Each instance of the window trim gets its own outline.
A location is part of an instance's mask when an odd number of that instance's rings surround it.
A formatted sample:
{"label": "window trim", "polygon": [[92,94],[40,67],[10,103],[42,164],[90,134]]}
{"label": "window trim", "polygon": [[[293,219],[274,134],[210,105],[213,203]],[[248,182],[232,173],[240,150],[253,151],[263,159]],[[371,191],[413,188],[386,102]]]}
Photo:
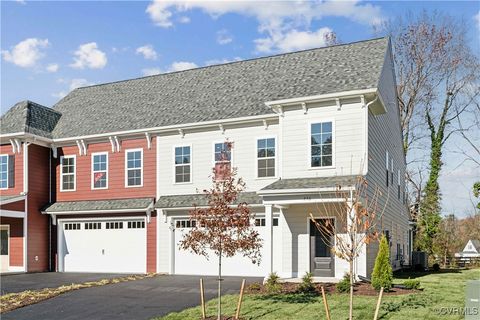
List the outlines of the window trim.
{"label": "window trim", "polygon": [[0,187],[0,190],[5,190],[9,189],[9,183],[10,185],[9,176],[9,156],[11,155],[7,154],[0,154],[0,157],[4,157],[4,155],[7,159],[7,170],[6,187],[4,188]]}
{"label": "window trim", "polygon": [[[76,155],[74,154],[70,155],[65,155],[60,157],[60,192],[72,192],[76,191],[76,168],[77,166]],[[63,159],[66,158],[73,158],[74,160],[74,168],[73,172],[74,180],[74,188],[72,189],[66,189],[68,190],[63,189],[63,181],[64,177],[63,170]]]}
{"label": "window trim", "polygon": [[[106,152],[99,152],[91,153],[91,190],[105,190],[109,188],[109,156],[108,152],[104,151]],[[106,186],[104,187],[94,187],[94,156],[98,155],[106,155],[106,167],[105,171],[107,176],[106,177]],[[103,172],[103,170],[101,171],[96,171],[99,172]]]}
{"label": "window trim", "polygon": [[[124,176],[125,188],[136,188],[143,187],[144,160],[144,157],[143,148],[135,148],[131,149],[125,149],[125,159]],[[142,152],[141,153],[141,165],[140,169],[141,173],[141,181],[140,185],[128,185],[128,153],[132,152],[136,152],[138,151]]]}
{"label": "window trim", "polygon": [[[325,119],[310,120],[308,123],[308,132],[307,143],[308,151],[307,168],[310,170],[317,170],[334,169],[336,165],[336,156],[335,158],[336,150],[336,130],[335,119],[329,118],[323,118]],[[311,142],[312,128],[312,124],[324,123],[328,122],[332,122],[332,140],[333,138],[332,147],[332,166],[324,166],[314,167],[311,162],[312,156],[312,147]]]}
{"label": "window trim", "polygon": [[[276,135],[266,135],[264,136],[259,136],[255,138],[254,139],[255,164],[254,167],[255,167],[255,171],[254,175],[255,179],[259,180],[276,179],[278,176],[278,140]],[[272,139],[272,137],[275,141],[275,154],[274,159],[275,171],[275,175],[273,176],[263,177],[259,177],[258,174],[258,140],[268,139]]]}
{"label": "window trim", "polygon": [[[215,158],[215,144],[224,143],[228,140],[226,139],[222,140],[214,140],[212,143],[212,168],[215,168],[216,163]],[[230,163],[232,169],[234,166],[234,148],[232,148],[231,151],[231,156]],[[233,144],[233,140],[228,142],[232,142]]]}
{"label": "window trim", "polygon": [[[172,149],[173,159],[173,184],[178,185],[182,185],[193,184],[193,150],[191,142],[190,144],[186,143],[188,144],[183,144],[173,145]],[[190,168],[190,178],[189,182],[176,182],[176,168],[177,164],[175,162],[175,149],[180,147],[190,147],[190,164],[189,162]]]}

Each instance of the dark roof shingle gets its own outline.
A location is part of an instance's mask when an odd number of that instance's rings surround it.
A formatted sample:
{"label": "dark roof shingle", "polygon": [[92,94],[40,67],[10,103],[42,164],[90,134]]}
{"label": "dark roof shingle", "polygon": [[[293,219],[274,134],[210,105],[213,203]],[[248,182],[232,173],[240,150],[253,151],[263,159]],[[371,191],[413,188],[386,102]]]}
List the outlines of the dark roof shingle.
{"label": "dark roof shingle", "polygon": [[[161,196],[158,200],[155,205],[156,208],[188,208],[196,206],[207,206],[207,199],[205,194],[187,194],[185,195],[177,195]],[[238,200],[236,204],[245,202],[250,205],[255,204],[262,204],[262,199],[254,192],[243,192],[239,194]]]}
{"label": "dark roof shingle", "polygon": [[304,189],[310,189],[341,186],[347,186],[356,185],[358,177],[353,175],[351,176],[343,176],[325,177],[305,178],[285,179],[281,179],[261,189],[261,191],[272,190],[281,190]]}
{"label": "dark roof shingle", "polygon": [[103,210],[136,210],[145,209],[153,203],[153,198],[133,198],[129,199],[100,200],[78,201],[68,201],[56,202],[48,205],[42,209],[42,211],[50,214],[54,214],[60,212],[72,212],[79,211],[77,212],[90,211],[97,211],[101,212]]}

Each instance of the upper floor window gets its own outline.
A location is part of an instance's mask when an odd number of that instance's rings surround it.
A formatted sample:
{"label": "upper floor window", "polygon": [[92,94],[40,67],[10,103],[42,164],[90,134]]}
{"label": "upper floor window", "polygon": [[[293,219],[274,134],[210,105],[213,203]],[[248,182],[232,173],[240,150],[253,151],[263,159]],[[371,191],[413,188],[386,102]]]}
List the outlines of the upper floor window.
{"label": "upper floor window", "polygon": [[108,153],[92,153],[92,189],[104,189],[108,188]]}
{"label": "upper floor window", "polygon": [[311,167],[329,167],[333,165],[333,129],[332,122],[325,122],[321,123],[317,123],[311,124]]}
{"label": "upper floor window", "polygon": [[61,159],[61,179],[60,183],[61,191],[74,191],[76,182],[75,172],[76,158],[74,154],[69,156],[63,156]]}
{"label": "upper floor window", "polygon": [[267,138],[263,139],[257,139],[257,178],[268,177],[275,177],[275,156],[276,152],[275,147],[275,138]]}
{"label": "upper floor window", "polygon": [[182,146],[180,147],[175,147],[175,183],[183,183],[191,181],[191,146]]}
{"label": "upper floor window", "polygon": [[230,162],[231,160],[231,147],[230,143],[226,142],[222,142],[224,143],[215,143],[214,151],[215,155],[215,164],[219,163],[223,163]]}
{"label": "upper floor window", "polygon": [[0,155],[0,189],[7,189],[9,185],[8,180],[9,169],[8,166],[9,161],[9,156],[7,155]]}
{"label": "upper floor window", "polygon": [[397,195],[399,201],[401,198],[401,184],[400,171],[398,168],[397,173]]}
{"label": "upper floor window", "polygon": [[126,186],[128,187],[143,186],[143,149],[136,149],[134,150],[126,150]]}

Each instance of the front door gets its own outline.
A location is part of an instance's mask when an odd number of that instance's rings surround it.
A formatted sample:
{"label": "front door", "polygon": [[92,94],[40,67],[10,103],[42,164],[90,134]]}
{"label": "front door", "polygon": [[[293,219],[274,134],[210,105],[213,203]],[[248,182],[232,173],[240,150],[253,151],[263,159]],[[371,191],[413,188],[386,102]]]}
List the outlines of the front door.
{"label": "front door", "polygon": [[311,271],[315,277],[334,277],[334,257],[332,253],[331,247],[334,241],[333,235],[334,225],[334,219],[316,219],[316,222],[322,226],[320,231],[313,221],[310,221],[310,251]]}
{"label": "front door", "polygon": [[9,226],[5,225],[1,226],[0,227],[0,261],[0,267],[2,272],[4,271],[8,271],[9,267]]}

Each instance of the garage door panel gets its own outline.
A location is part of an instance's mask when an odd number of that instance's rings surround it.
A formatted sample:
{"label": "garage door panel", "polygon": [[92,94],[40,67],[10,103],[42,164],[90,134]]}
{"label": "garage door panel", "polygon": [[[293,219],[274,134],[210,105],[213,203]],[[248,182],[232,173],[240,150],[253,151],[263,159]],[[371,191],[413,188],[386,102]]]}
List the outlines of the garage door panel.
{"label": "garage door panel", "polygon": [[[121,220],[84,220],[64,222],[60,230],[62,233],[60,259],[63,257],[63,271],[68,272],[104,272],[127,273],[144,273],[146,270],[146,234],[145,223],[143,222],[143,228],[128,228],[128,221],[145,221],[136,219]],[[86,228],[87,223],[96,223],[96,229]],[[72,224],[77,224],[77,228],[72,228]]]}
{"label": "garage door panel", "polygon": [[[175,237],[175,258],[174,274],[181,274],[212,275],[218,275],[218,258],[211,250],[207,251],[209,254],[209,260],[202,256],[194,254],[190,251],[180,249],[180,242],[183,238],[183,235],[191,229],[185,228],[178,228],[174,230]],[[260,265],[252,263],[250,259],[240,254],[230,257],[222,257],[222,274],[226,276],[262,276],[266,275],[265,264],[262,260]],[[260,238],[264,239],[265,237],[266,227],[257,227],[256,230],[260,233]],[[264,253],[266,249],[262,248],[260,252],[262,257],[266,257]]]}

